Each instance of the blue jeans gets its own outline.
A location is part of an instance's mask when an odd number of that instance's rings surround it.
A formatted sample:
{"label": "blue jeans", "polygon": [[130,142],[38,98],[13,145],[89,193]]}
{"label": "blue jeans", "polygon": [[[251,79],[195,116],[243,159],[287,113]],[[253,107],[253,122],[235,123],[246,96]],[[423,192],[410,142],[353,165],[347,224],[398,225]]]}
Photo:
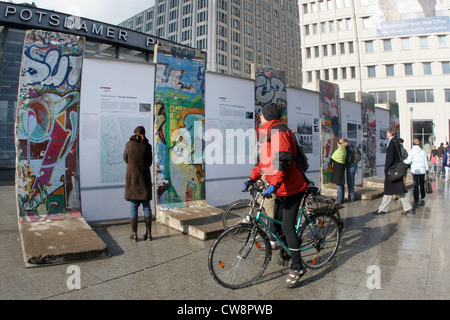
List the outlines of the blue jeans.
{"label": "blue jeans", "polygon": [[138,200],[129,200],[130,204],[130,214],[131,218],[137,218],[138,216],[138,208],[142,202],[144,214],[145,217],[151,217],[151,213],[150,202],[149,200],[142,201]]}
{"label": "blue jeans", "polygon": [[337,197],[336,202],[343,203],[344,201],[344,194],[345,190],[344,185],[336,185],[337,187]]}
{"label": "blue jeans", "polygon": [[346,169],[346,173],[348,192],[348,199],[351,201],[355,201],[354,196],[355,178],[357,167],[355,166],[351,166],[353,167],[347,167]]}

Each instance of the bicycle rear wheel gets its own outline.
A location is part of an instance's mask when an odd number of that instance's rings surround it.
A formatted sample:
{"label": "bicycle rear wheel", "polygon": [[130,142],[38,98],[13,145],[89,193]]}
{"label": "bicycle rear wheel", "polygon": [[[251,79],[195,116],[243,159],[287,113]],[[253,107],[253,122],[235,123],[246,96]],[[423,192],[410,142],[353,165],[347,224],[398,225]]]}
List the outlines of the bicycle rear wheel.
{"label": "bicycle rear wheel", "polygon": [[226,208],[223,214],[222,219],[223,226],[225,230],[237,224],[245,222],[245,216],[250,213],[251,207],[251,201],[248,199],[241,199],[233,202]]}
{"label": "bicycle rear wheel", "polygon": [[332,215],[321,213],[311,216],[311,221],[306,221],[302,226],[299,233],[299,236],[302,242],[301,251],[301,260],[306,267],[313,269],[319,269],[329,262],[337,252],[340,241],[341,233],[340,223],[336,217]]}
{"label": "bicycle rear wheel", "polygon": [[246,225],[242,224],[230,228],[220,235],[211,248],[208,257],[208,265],[210,273],[215,281],[226,288],[235,289],[243,288],[248,286],[255,282],[264,272],[271,258],[271,248],[269,240],[266,233],[256,226],[248,224]]}

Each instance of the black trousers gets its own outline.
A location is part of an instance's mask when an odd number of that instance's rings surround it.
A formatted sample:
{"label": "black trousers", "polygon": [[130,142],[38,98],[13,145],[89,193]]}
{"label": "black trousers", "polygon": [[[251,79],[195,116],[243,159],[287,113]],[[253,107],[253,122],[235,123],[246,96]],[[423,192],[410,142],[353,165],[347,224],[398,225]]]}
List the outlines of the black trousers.
{"label": "black trousers", "polygon": [[421,199],[424,199],[426,197],[425,186],[425,174],[413,174],[414,188],[414,201],[417,202],[419,201],[419,188],[420,190],[420,195]]}
{"label": "black trousers", "polygon": [[[292,269],[300,269],[301,265],[300,254],[300,247],[301,243],[299,238],[295,231],[295,228],[297,221],[300,204],[305,193],[300,193],[284,197],[276,197],[274,207],[274,215],[275,219],[282,221],[281,231],[282,231],[288,247],[291,252]],[[281,230],[278,230],[279,235]],[[280,227],[277,225],[277,229]]]}

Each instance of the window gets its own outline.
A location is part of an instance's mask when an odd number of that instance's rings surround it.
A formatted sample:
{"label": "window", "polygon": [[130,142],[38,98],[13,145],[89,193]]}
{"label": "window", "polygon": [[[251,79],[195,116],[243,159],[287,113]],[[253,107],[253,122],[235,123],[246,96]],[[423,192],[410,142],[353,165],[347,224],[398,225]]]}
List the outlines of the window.
{"label": "window", "polygon": [[431,63],[427,62],[429,63],[423,63],[424,73],[424,75],[428,75],[432,74]]}
{"label": "window", "polygon": [[352,66],[354,67],[351,67],[351,78],[354,79],[356,78],[356,67]]}
{"label": "window", "polygon": [[390,64],[391,65],[386,65],[386,76],[389,77],[393,77],[395,75],[394,72],[394,65]]}
{"label": "window", "polygon": [[347,79],[347,70],[344,66],[344,68],[341,68],[342,75],[342,79]]}
{"label": "window", "polygon": [[374,52],[373,41],[366,41],[365,44],[365,48],[366,52]]}
{"label": "window", "polygon": [[450,62],[442,62],[442,70],[443,74],[450,74]]}
{"label": "window", "polygon": [[375,100],[375,104],[382,104],[386,103],[387,100],[392,101],[396,101],[396,92],[394,91],[380,91],[376,92],[368,92],[373,95]]}
{"label": "window", "polygon": [[405,71],[405,75],[410,76],[408,75],[413,75],[413,68],[412,63],[407,63],[405,64],[404,65]]}
{"label": "window", "polygon": [[391,39],[385,39],[383,40],[384,50],[386,51],[390,51],[392,50],[392,46]]}
{"label": "window", "polygon": [[410,103],[419,103],[434,102],[434,91],[431,89],[426,89],[422,90],[407,90],[407,102]]}
{"label": "window", "polygon": [[345,43],[341,43],[339,44],[340,46],[340,52],[341,54],[345,54]]}
{"label": "window", "polygon": [[445,89],[445,102],[450,102],[450,89]]}
{"label": "window", "polygon": [[422,49],[427,48],[428,48],[428,37],[426,36],[422,36],[418,38],[420,38],[420,46]]}
{"label": "window", "polygon": [[353,42],[349,42],[349,53],[354,53],[354,47]]}
{"label": "window", "polygon": [[438,35],[439,48],[440,47],[442,48],[447,47],[447,36],[445,35]]}
{"label": "window", "polygon": [[368,71],[368,77],[371,78],[375,78],[376,76],[376,70],[375,66],[369,66],[367,67]]}
{"label": "window", "polygon": [[401,38],[402,48],[404,50],[408,50],[410,49],[410,45],[409,38]]}

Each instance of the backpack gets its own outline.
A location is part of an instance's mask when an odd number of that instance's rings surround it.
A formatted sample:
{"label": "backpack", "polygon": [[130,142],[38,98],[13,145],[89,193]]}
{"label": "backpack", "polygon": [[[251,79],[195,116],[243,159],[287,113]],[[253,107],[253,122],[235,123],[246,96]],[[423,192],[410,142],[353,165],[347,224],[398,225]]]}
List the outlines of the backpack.
{"label": "backpack", "polygon": [[281,126],[283,126],[287,128],[287,130],[291,131],[295,141],[297,149],[297,154],[296,158],[297,166],[303,174],[307,171],[309,167],[308,158],[307,158],[302,146],[301,141],[302,141],[300,133],[291,130],[284,125],[281,124],[281,125],[277,125],[272,128],[272,130],[275,129],[280,129]]}
{"label": "backpack", "polygon": [[362,157],[361,153],[358,147],[354,146],[353,149],[354,147],[354,164],[358,164],[361,161]]}
{"label": "backpack", "polygon": [[309,169],[309,165],[308,160],[301,144],[301,138],[300,134],[296,131],[292,131],[296,144],[297,148],[297,155],[296,160],[298,168],[305,172]]}

